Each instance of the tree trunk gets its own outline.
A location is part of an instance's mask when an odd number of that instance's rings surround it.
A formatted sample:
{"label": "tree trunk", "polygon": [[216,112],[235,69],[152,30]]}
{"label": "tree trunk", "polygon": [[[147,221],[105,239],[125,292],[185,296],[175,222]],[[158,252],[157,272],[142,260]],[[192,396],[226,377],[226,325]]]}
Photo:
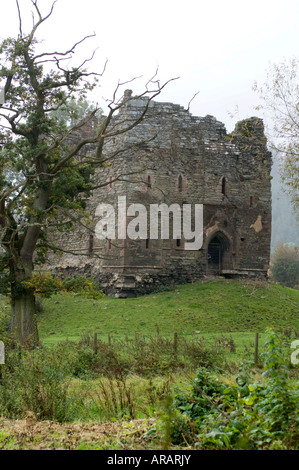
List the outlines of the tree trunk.
{"label": "tree trunk", "polygon": [[16,296],[12,298],[12,316],[11,328],[14,336],[18,343],[29,349],[37,346],[39,340],[36,319],[36,311],[35,298],[34,294],[32,290],[23,291],[23,292]]}

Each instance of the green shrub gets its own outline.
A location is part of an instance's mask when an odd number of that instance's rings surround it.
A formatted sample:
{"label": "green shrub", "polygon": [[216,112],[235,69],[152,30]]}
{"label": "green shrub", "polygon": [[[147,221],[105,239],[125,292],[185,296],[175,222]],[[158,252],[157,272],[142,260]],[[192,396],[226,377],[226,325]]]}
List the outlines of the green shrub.
{"label": "green shrub", "polygon": [[271,261],[270,275],[273,280],[285,286],[293,288],[299,288],[299,247],[295,246],[291,246],[287,244],[279,244]]}
{"label": "green shrub", "polygon": [[190,418],[186,414],[182,414],[176,407],[176,403],[169,394],[162,402],[162,405],[159,414],[159,418],[156,429],[161,438],[161,446],[163,450],[168,450],[172,444],[176,445],[185,444],[191,442],[194,437],[194,427]]}
{"label": "green shrub", "polygon": [[63,280],[58,277],[54,277],[49,273],[35,273],[32,278],[27,281],[22,282],[28,290],[28,288],[33,289],[35,295],[44,298],[48,298],[57,293],[64,293],[77,294],[88,298],[97,299],[104,297],[103,291],[99,290],[91,278],[86,278],[83,276],[79,276],[72,278],[68,278]]}
{"label": "green shrub", "polygon": [[[234,449],[257,449],[261,448],[274,449],[283,449],[294,446],[297,439],[298,443],[298,391],[288,379],[289,369],[285,366],[281,352],[279,337],[272,332],[268,332],[263,373],[260,381],[253,381],[253,363],[242,363],[235,384],[227,384],[220,382],[214,374],[205,368],[199,368],[190,395],[178,394],[174,397],[174,410],[178,411],[188,418],[190,427],[194,428],[193,441],[193,447],[207,449],[219,449],[223,448]],[[172,428],[180,429],[182,421],[178,420],[177,425],[172,421]]]}
{"label": "green shrub", "polygon": [[0,383],[0,413],[4,416],[15,419],[23,418],[30,412],[34,414],[39,420],[48,419],[60,421],[67,419],[70,403],[67,396],[67,384],[63,370],[58,367],[53,367],[47,356],[47,352],[42,350],[38,350],[33,353],[26,351],[10,351],[6,358],[6,362]]}
{"label": "green shrub", "polygon": [[32,289],[35,295],[45,298],[49,298],[53,295],[63,291],[63,287],[62,282],[58,277],[53,277],[50,273],[42,274],[34,274],[32,278],[27,281],[23,281],[23,285],[28,289]]}
{"label": "green shrub", "polygon": [[86,297],[94,299],[98,299],[104,296],[103,292],[97,288],[92,278],[86,278],[82,276],[78,276],[73,278],[68,278],[62,281],[63,288],[68,292],[71,293],[79,294]]}

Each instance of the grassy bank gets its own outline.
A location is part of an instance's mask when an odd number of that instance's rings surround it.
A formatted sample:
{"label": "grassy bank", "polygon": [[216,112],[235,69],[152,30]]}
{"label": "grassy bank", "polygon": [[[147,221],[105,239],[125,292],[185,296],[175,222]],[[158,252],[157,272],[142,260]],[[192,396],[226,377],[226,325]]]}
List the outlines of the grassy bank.
{"label": "grassy bank", "polygon": [[236,340],[241,336],[251,338],[250,332],[264,332],[267,328],[282,329],[299,329],[298,315],[299,309],[299,291],[279,286],[280,285],[234,280],[219,280],[207,282],[200,282],[181,286],[171,291],[161,292],[133,299],[116,299],[107,297],[97,300],[59,295],[43,301],[43,312],[39,314],[38,319],[41,340],[47,343],[55,343],[67,338],[74,340],[78,339],[87,332],[97,333],[99,337],[107,338],[109,334],[116,338],[123,338],[127,335],[132,337],[137,333],[144,335],[173,335],[175,331],[180,335],[188,336],[200,334],[211,335],[228,334],[232,333]]}

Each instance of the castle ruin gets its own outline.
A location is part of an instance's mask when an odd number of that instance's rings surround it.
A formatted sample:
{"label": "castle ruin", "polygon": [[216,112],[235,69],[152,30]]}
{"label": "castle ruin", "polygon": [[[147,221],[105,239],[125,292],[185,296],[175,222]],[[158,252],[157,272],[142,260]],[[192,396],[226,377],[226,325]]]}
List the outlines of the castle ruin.
{"label": "castle ruin", "polygon": [[[120,297],[136,296],[156,290],[161,286],[190,282],[208,275],[265,277],[269,268],[271,229],[271,185],[270,174],[272,161],[271,154],[267,149],[262,120],[255,117],[239,122],[231,134],[227,134],[225,127],[212,116],[200,117],[192,116],[189,111],[178,105],[152,101],[143,121],[125,134],[117,135],[109,140],[104,150],[108,154],[113,150],[114,156],[109,167],[98,169],[98,177],[105,185],[96,190],[88,202],[88,210],[92,217],[92,230],[81,226],[72,233],[66,233],[55,239],[57,245],[68,248],[62,256],[50,255],[49,264],[54,273],[66,276],[84,275],[93,277],[102,287],[105,292]],[[120,196],[126,197],[127,205],[139,203],[147,207],[153,204],[203,205],[203,243],[200,249],[184,250],[185,238],[151,239],[149,235],[133,240],[128,238],[121,240],[117,239],[97,240],[94,230],[99,219],[96,215],[97,206],[103,202],[117,207]],[[145,105],[147,98],[131,99],[115,118],[118,123],[137,119]],[[74,256],[75,252],[84,252],[84,256]],[[134,217],[128,214],[126,224]],[[94,151],[91,145],[87,150],[90,154]],[[88,134],[91,129],[87,127],[83,131]],[[126,96],[131,96],[129,89]]]}

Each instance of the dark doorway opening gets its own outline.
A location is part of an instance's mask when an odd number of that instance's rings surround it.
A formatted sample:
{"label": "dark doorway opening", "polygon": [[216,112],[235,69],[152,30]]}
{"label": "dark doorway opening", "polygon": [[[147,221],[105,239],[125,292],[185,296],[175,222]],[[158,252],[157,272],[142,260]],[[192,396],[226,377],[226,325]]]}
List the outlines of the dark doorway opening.
{"label": "dark doorway opening", "polygon": [[225,254],[228,249],[228,243],[226,239],[217,233],[211,240],[208,246],[207,255],[207,274],[215,275],[220,274],[223,267]]}

